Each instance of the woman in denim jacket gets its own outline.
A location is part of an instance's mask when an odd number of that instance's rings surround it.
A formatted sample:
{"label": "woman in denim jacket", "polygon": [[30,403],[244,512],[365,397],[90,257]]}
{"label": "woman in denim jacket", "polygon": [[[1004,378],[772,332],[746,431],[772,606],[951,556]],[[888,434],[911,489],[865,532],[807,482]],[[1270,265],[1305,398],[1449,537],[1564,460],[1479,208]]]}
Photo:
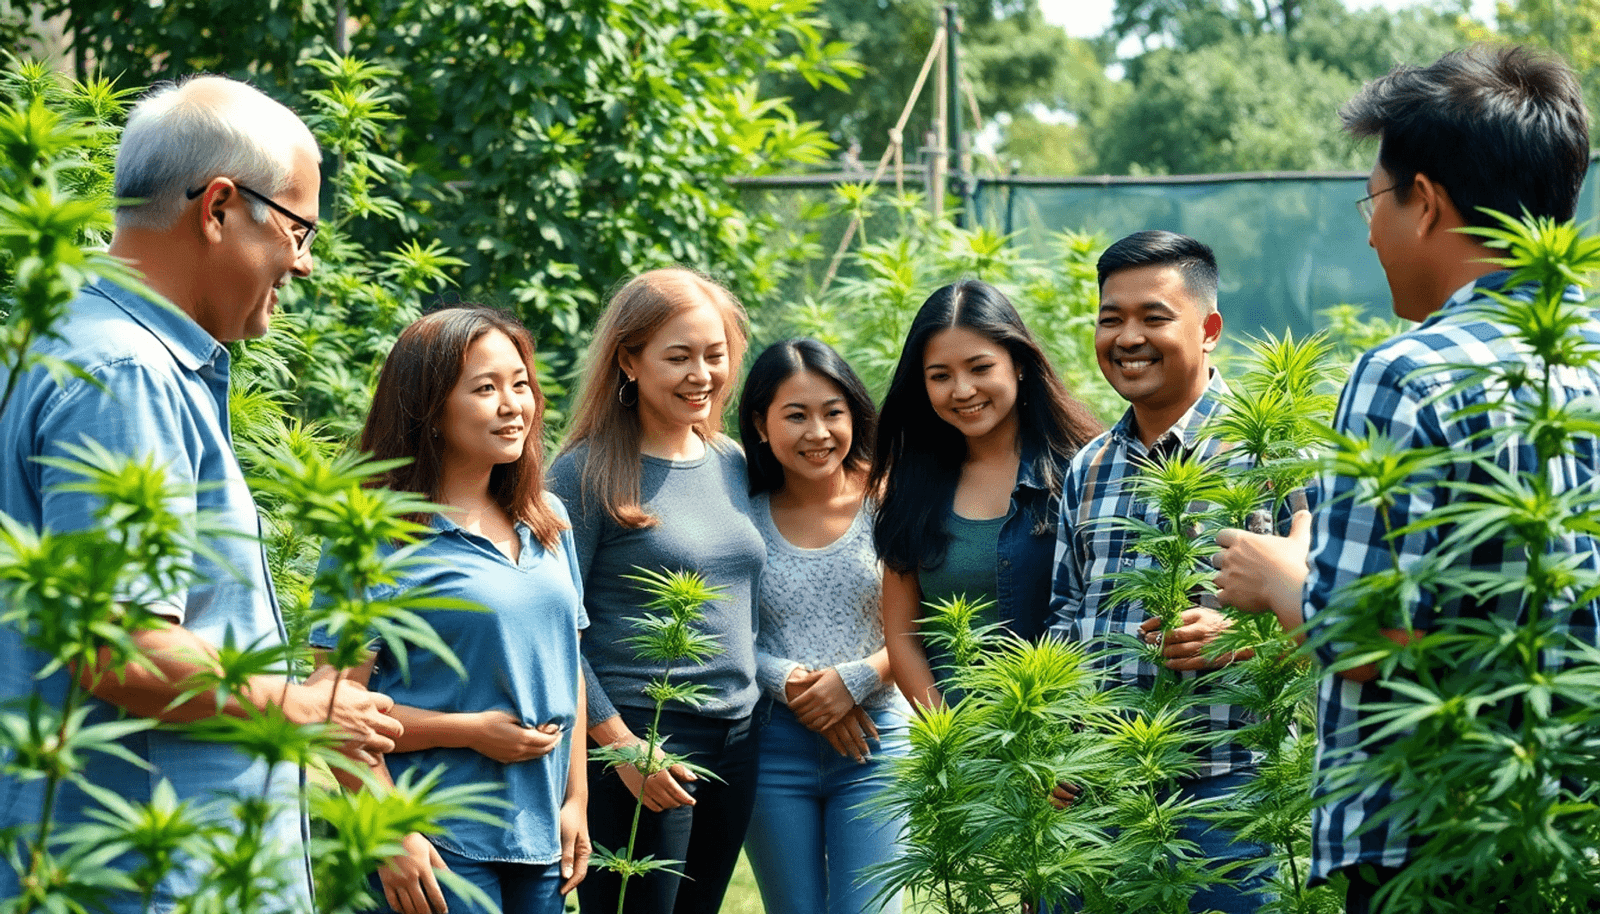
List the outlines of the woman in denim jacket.
{"label": "woman in denim jacket", "polygon": [[926,644],[919,628],[923,606],[959,598],[994,603],[981,622],[998,623],[1021,639],[1041,636],[1048,610],[1061,479],[1073,453],[1102,429],[1092,415],[1069,394],[1013,306],[997,288],[969,279],[934,291],[915,316],[883,405],[868,488],[882,493],[873,535],[885,567],[883,613],[890,664],[900,689],[916,706],[941,706],[950,660]]}

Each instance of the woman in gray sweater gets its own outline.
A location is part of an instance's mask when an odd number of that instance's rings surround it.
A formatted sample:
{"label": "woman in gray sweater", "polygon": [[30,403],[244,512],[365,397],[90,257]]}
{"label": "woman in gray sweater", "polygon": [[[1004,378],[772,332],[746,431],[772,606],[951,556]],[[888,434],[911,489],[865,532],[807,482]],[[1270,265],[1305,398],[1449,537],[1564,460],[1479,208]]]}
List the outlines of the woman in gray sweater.
{"label": "woman in gray sweater", "polygon": [[[582,643],[590,737],[595,745],[621,747],[640,742],[653,716],[653,703],[642,690],[660,668],[638,661],[627,644],[647,599],[629,576],[644,571],[694,571],[722,590],[722,599],[706,606],[705,633],[715,636],[721,651],[703,664],[674,670],[674,679],[703,685],[706,699],[695,707],[669,703],[659,722],[671,750],[710,770],[718,779],[698,778],[679,765],[644,778],[631,766],[589,765],[589,820],[593,842],[613,850],[626,848],[637,797],[645,803],[633,856],[680,861],[683,878],[662,869],[629,882],[626,911],[644,914],[715,912],[720,907],[749,820],[756,778],[752,715],[758,696],[755,653],[756,603],[766,549],[751,516],[745,460],[737,445],[720,433],[720,418],[745,348],[745,313],[728,291],[697,272],[673,268],[645,273],[626,284],[609,302],[590,348],[571,433],[550,471],[549,488],[568,505],[590,626]],[[579,889],[584,911],[615,912],[620,881],[614,872],[592,873]]]}

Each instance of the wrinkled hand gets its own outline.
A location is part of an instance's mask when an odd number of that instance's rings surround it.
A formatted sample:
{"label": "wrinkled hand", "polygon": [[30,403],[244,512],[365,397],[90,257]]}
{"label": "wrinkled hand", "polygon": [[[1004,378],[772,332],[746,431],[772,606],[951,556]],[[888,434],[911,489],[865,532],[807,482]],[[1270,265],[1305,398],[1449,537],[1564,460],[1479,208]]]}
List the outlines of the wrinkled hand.
{"label": "wrinkled hand", "polygon": [[394,703],[387,695],[370,691],[358,682],[338,679],[336,671],[324,665],[302,683],[286,686],[281,706],[287,718],[298,724],[326,722],[344,737],[343,751],[353,758],[370,765],[377,764],[379,755],[393,751],[396,739],[404,733],[403,725],[387,713]]}
{"label": "wrinkled hand", "polygon": [[[654,773],[646,780],[633,764],[618,765],[616,771],[630,791],[637,797],[641,797],[646,808],[654,812],[660,812],[681,806],[695,804],[695,798],[684,788],[683,783],[698,780],[697,776],[680,763]],[[654,753],[657,761],[665,755],[661,747],[657,746]],[[643,740],[634,735],[630,740],[634,745],[644,744]]]}
{"label": "wrinkled hand", "polygon": [[478,713],[477,735],[470,744],[470,748],[502,764],[510,764],[542,757],[560,745],[562,733],[560,726],[552,722],[535,727],[525,726],[517,717],[501,710],[487,710]]}
{"label": "wrinkled hand", "polygon": [[559,890],[562,895],[568,894],[584,880],[588,870],[592,847],[589,835],[585,803],[577,800],[566,800],[560,809],[561,865],[562,883]]}
{"label": "wrinkled hand", "polygon": [[[807,674],[805,686],[799,695],[789,695],[789,707],[801,724],[815,732],[822,733],[842,721],[851,710],[857,706],[835,668],[830,667]],[[786,685],[786,694],[790,693],[790,686],[797,681],[792,675]]]}
{"label": "wrinkled hand", "polygon": [[1080,797],[1082,792],[1080,787],[1065,780],[1057,782],[1051,793],[1050,802],[1056,809],[1064,809],[1071,805]]}
{"label": "wrinkled hand", "polygon": [[400,842],[407,851],[390,859],[378,872],[386,900],[390,907],[401,914],[447,914],[447,905],[434,871],[448,869],[431,843],[421,834],[412,832]]}
{"label": "wrinkled hand", "polygon": [[1212,560],[1219,573],[1216,578],[1216,597],[1220,603],[1246,611],[1281,611],[1299,607],[1302,586],[1308,573],[1307,560],[1309,555],[1311,516],[1307,511],[1295,512],[1288,538],[1250,533],[1235,528],[1219,531],[1216,540],[1222,549]]}
{"label": "wrinkled hand", "polygon": [[871,753],[868,739],[876,739],[880,736],[875,724],[865,710],[854,705],[851,710],[839,721],[831,727],[820,731],[832,747],[842,755],[863,764],[871,760]]}
{"label": "wrinkled hand", "polygon": [[1226,615],[1216,610],[1202,607],[1192,607],[1181,614],[1179,626],[1162,633],[1160,617],[1151,617],[1140,625],[1146,643],[1160,645],[1166,668],[1178,671],[1214,669],[1254,655],[1248,651],[1231,652],[1214,658],[1203,657],[1203,649],[1232,624]]}

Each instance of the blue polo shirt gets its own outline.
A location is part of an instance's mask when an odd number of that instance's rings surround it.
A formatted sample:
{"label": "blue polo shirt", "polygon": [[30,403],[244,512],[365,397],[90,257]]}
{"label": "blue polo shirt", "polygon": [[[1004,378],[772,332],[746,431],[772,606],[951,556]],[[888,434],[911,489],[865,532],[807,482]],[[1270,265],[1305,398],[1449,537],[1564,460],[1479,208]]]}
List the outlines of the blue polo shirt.
{"label": "blue polo shirt", "polygon": [[[430,651],[408,646],[408,675],[402,672],[391,649],[379,639],[369,687],[392,697],[396,703],[450,714],[502,709],[531,727],[555,721],[563,729],[561,745],[541,758],[505,765],[471,748],[434,748],[385,756],[395,779],[411,770],[417,778],[443,766],[441,786],[476,784],[492,786],[488,795],[510,804],[490,811],[506,821],[503,826],[462,819],[441,821],[446,832],[429,838],[439,846],[474,860],[545,864],[560,861],[559,809],[565,796],[576,710],[579,663],[578,631],[589,624],[582,606],[580,575],[570,529],[562,531],[556,550],[545,550],[524,523],[515,524],[521,548],[514,563],[489,541],[435,514],[431,530],[415,554],[416,566],[393,587],[374,588],[368,596],[383,600],[409,588],[427,588],[434,594],[478,603],[489,611],[425,610],[417,612],[456,655],[468,673],[464,678]],[[334,645],[325,632],[314,632],[311,641],[325,648]],[[564,522],[568,515],[558,498],[545,495]]]}
{"label": "blue polo shirt", "polygon": [[[94,440],[115,454],[154,461],[189,492],[172,507],[181,514],[201,512],[229,534],[209,538],[211,554],[194,557],[198,573],[187,589],[153,607],[208,642],[271,647],[287,642],[269,578],[257,511],[233,451],[228,420],[229,360],[228,351],[188,316],[102,281],[85,288],[70,305],[57,339],[38,342],[36,351],[76,364],[103,386],[72,379],[59,383],[37,368],[18,378],[13,399],[0,419],[0,510],[30,528],[64,532],[95,528],[96,500],[57,488],[80,477],[39,463],[37,456],[68,457],[63,446]],[[157,783],[169,781],[181,800],[210,801],[233,796],[259,796],[265,789],[281,801],[271,827],[273,841],[295,861],[281,874],[294,907],[310,909],[310,882],[304,854],[304,820],[298,800],[299,771],[287,764],[270,773],[266,765],[227,746],[187,739],[181,732],[160,728],[135,733],[120,741],[147,769],[103,753],[85,754],[83,779],[133,802],[148,802]],[[34,690],[59,708],[68,688],[67,672],[38,677],[48,658],[26,647],[16,626],[0,626],[0,696],[10,708],[23,707]],[[43,780],[0,776],[0,827],[38,824],[43,798]],[[155,910],[167,910],[174,899],[199,891],[199,873],[182,862],[156,893]],[[62,826],[84,821],[95,802],[69,783],[59,797],[55,816]],[[90,696],[89,724],[117,719],[121,710]],[[0,865],[0,898],[17,894],[13,868]],[[136,896],[112,899],[110,911],[143,911]]]}

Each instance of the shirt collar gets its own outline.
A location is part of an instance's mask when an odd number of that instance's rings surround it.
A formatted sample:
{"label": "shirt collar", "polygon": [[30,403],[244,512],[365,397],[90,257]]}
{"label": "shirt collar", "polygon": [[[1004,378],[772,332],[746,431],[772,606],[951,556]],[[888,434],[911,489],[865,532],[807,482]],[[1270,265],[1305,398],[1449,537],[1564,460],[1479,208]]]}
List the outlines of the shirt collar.
{"label": "shirt collar", "polygon": [[1136,421],[1133,409],[1129,407],[1111,430],[1113,436],[1123,439],[1127,447],[1134,448],[1137,453],[1143,453],[1161,446],[1168,438],[1176,438],[1176,443],[1187,448],[1193,444],[1202,425],[1220,407],[1221,399],[1229,393],[1229,389],[1215,368],[1211,366],[1207,384],[1201,395],[1177,421],[1152,444],[1151,448],[1146,448],[1135,432]]}
{"label": "shirt collar", "polygon": [[152,334],[167,348],[177,362],[188,371],[196,371],[205,366],[216,365],[220,357],[223,368],[227,366],[227,350],[188,315],[170,303],[148,299],[105,279],[99,279],[91,288],[111,301]]}

